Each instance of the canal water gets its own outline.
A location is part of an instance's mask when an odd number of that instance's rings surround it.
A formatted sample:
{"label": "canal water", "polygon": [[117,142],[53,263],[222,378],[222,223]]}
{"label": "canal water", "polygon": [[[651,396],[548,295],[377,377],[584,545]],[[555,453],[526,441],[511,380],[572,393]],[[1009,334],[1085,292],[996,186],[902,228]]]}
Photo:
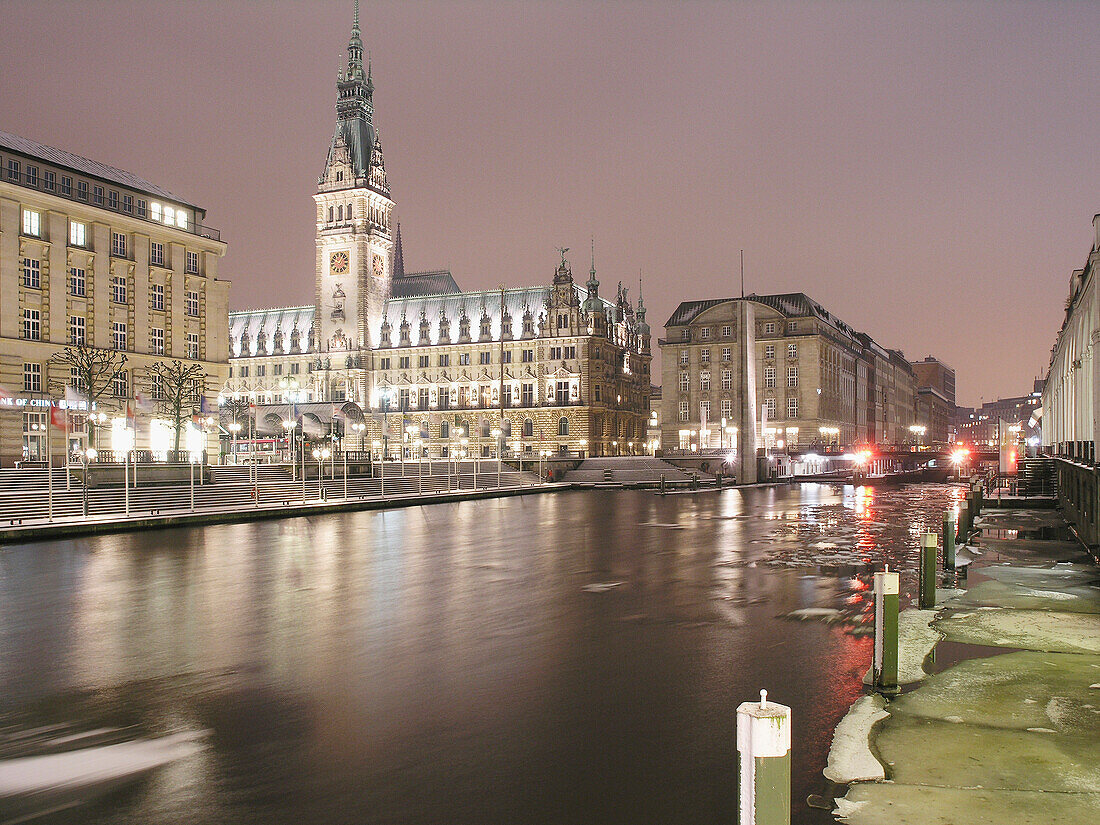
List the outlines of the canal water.
{"label": "canal water", "polygon": [[[97,744],[184,732],[193,732],[199,744],[136,785],[33,821],[107,824],[246,823],[569,823],[736,823],[735,709],[767,687],[770,698],[793,707],[795,823],[830,821],[804,804],[808,794],[822,792],[821,774],[834,725],[858,696],[871,653],[871,572],[886,562],[903,573],[903,602],[915,594],[918,535],[941,524],[942,510],[962,493],[955,486],[923,485],[884,490],[810,484],[660,497],[648,491],[580,491],[251,523],[116,535],[0,548],[0,758],[57,750],[56,740]],[[788,617],[809,608],[809,621]]]}

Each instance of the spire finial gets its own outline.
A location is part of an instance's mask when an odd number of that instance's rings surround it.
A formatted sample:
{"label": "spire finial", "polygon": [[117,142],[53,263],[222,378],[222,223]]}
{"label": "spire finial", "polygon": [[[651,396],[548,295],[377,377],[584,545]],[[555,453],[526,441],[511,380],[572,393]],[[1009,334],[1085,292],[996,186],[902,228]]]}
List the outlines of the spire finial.
{"label": "spire finial", "polygon": [[595,274],[594,247],[594,235],[591,240],[591,270],[590,270],[593,275]]}
{"label": "spire finial", "polygon": [[358,32],[360,28],[359,19],[359,0],[355,0],[354,5],[354,9],[353,30]]}

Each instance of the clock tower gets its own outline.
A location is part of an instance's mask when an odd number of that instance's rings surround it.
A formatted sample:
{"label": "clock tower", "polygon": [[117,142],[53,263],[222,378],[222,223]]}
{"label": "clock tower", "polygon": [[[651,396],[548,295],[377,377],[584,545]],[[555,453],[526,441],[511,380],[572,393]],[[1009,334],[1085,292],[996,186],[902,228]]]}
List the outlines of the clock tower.
{"label": "clock tower", "polygon": [[368,354],[381,322],[383,306],[390,293],[394,251],[392,202],[385,169],[380,135],[373,121],[373,82],[369,60],[365,70],[359,23],[359,5],[356,1],[346,69],[337,75],[337,122],[316,194],[316,311],[313,324],[314,350],[320,359],[324,388],[318,387],[324,400],[367,401]]}

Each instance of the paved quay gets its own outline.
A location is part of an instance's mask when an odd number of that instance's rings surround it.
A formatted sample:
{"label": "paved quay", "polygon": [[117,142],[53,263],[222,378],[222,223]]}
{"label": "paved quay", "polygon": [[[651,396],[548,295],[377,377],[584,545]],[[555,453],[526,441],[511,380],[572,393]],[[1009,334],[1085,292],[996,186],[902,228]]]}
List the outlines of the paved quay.
{"label": "paved quay", "polygon": [[977,524],[980,533],[960,555],[973,557],[968,575],[953,589],[938,590],[937,609],[901,613],[901,694],[889,700],[870,695],[859,699],[837,729],[825,776],[840,786],[849,785],[847,794],[836,800],[838,820],[855,825],[980,825],[1099,822],[1100,812],[1100,570],[1068,530],[1062,515],[1054,510],[1017,509],[986,512]]}

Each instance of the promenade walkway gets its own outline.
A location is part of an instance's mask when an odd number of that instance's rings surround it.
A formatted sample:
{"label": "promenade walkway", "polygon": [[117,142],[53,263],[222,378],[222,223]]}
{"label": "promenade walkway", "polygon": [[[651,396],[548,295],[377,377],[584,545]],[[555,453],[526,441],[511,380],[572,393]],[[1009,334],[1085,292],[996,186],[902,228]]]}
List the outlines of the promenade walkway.
{"label": "promenade walkway", "polygon": [[846,796],[837,800],[839,821],[860,825],[963,825],[1100,822],[1100,571],[1077,542],[1070,540],[1062,514],[1049,510],[988,511],[979,521],[980,535],[973,543],[971,571],[958,590],[941,590],[936,610],[902,613],[902,694],[888,701],[869,696],[859,700],[839,727],[826,776],[840,785],[852,783]]}

